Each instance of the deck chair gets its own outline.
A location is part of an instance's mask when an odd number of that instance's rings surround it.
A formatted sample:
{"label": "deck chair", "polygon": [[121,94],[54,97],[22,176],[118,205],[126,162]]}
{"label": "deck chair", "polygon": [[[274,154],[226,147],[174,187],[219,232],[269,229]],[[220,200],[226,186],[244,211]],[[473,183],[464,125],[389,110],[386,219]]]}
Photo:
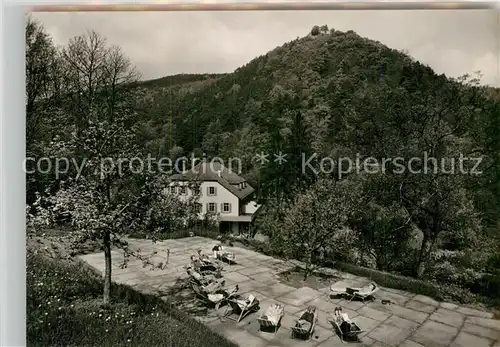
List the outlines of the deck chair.
{"label": "deck chair", "polygon": [[201,287],[204,292],[208,294],[212,294],[220,290],[224,287],[225,283],[225,280],[223,279],[218,279],[216,280],[209,283],[209,284],[202,287]]}
{"label": "deck chair", "polygon": [[216,289],[212,292],[207,292],[206,289],[200,286],[195,283],[192,283],[192,288],[195,293],[203,302],[209,306],[214,307],[218,311],[219,307],[233,296],[234,296],[239,289],[237,284],[231,292],[221,288]]}
{"label": "deck chair", "polygon": [[201,273],[189,267],[186,270],[191,280],[203,286],[207,285],[217,279],[213,274],[209,273]]}
{"label": "deck chair", "polygon": [[296,322],[295,326],[292,329],[292,337],[299,337],[303,338],[310,339],[315,329],[316,324],[318,319],[318,315],[316,307],[310,305],[307,309]]}
{"label": "deck chair", "polygon": [[360,288],[347,288],[346,290],[347,294],[351,296],[350,300],[348,301],[352,301],[355,297],[360,299],[364,302],[365,300],[370,298],[373,299],[373,294],[377,292],[379,289],[378,285],[374,282],[372,282]]}
{"label": "deck chair", "polygon": [[[259,300],[255,296],[250,294],[246,297],[244,297],[237,295],[232,298],[228,300],[229,306],[230,305],[223,315],[223,317],[237,322],[238,323],[243,319],[250,314],[259,310]],[[237,318],[230,317],[235,314],[239,316]]]}
{"label": "deck chair", "polygon": [[330,313],[331,317],[330,322],[335,328],[339,334],[340,338],[341,338],[342,342],[347,341],[359,341],[359,335],[364,332],[360,328],[357,324],[350,319],[347,314],[342,312],[342,307],[336,307],[333,315]]}
{"label": "deck chair", "polygon": [[217,259],[227,263],[231,265],[231,264],[235,263],[235,256],[234,252],[219,251],[218,253],[217,251]]}
{"label": "deck chair", "polygon": [[276,333],[280,325],[281,320],[284,315],[284,306],[279,304],[271,304],[268,308],[257,320],[258,320],[261,330],[269,329],[273,329],[275,334]]}
{"label": "deck chair", "polygon": [[335,284],[337,283],[334,283],[330,288],[330,297],[335,296],[335,297],[344,296],[347,294],[347,287],[345,286],[340,286]]}
{"label": "deck chair", "polygon": [[216,277],[221,277],[222,266],[219,264],[211,261],[211,260],[206,261],[208,260],[203,261],[197,259],[197,260],[193,261],[189,267],[203,275],[212,275]]}

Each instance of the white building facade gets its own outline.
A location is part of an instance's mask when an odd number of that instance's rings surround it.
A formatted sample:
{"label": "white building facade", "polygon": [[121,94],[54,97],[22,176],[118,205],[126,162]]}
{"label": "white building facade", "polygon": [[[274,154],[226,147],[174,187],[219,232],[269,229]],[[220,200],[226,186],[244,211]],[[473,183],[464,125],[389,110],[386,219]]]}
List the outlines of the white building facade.
{"label": "white building facade", "polygon": [[221,231],[237,234],[250,232],[251,225],[260,207],[254,200],[254,189],[240,176],[218,163],[210,163],[204,162],[183,174],[172,175],[169,189],[169,193],[176,196],[181,199],[187,199],[196,195],[199,206],[199,218],[203,219],[208,217],[213,218],[218,221]]}

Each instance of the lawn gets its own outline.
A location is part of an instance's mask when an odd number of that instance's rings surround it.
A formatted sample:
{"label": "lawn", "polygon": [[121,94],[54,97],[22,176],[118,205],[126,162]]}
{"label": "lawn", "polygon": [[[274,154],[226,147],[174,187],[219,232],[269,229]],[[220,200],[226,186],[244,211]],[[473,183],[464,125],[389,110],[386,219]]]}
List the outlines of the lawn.
{"label": "lawn", "polygon": [[197,321],[176,309],[171,305],[154,296],[143,295],[127,286],[115,285],[112,289],[113,302],[108,308],[101,305],[102,281],[96,273],[76,262],[51,258],[28,249],[27,268],[27,346],[164,346],[187,347],[197,346],[232,347],[236,346]]}

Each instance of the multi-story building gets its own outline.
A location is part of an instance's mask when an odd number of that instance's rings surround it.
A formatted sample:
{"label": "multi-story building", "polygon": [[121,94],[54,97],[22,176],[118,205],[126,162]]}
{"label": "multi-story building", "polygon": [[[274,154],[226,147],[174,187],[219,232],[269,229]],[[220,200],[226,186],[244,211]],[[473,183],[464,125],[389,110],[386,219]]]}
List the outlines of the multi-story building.
{"label": "multi-story building", "polygon": [[213,218],[219,222],[220,230],[224,232],[239,233],[245,233],[250,231],[250,227],[260,206],[253,200],[255,189],[249,185],[245,179],[217,162],[208,162],[204,161],[184,173],[171,176],[170,193],[181,198],[189,198],[196,194],[199,205],[199,218],[203,219],[207,217]]}

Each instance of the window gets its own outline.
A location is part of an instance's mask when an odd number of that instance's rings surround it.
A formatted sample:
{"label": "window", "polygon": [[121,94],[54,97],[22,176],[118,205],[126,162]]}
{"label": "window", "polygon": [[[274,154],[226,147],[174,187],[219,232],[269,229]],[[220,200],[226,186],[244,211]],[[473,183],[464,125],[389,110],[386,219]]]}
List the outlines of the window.
{"label": "window", "polygon": [[170,191],[172,194],[176,194],[177,190],[176,189],[177,187],[176,186],[172,186],[170,187]]}
{"label": "window", "polygon": [[211,196],[215,196],[216,194],[216,187],[208,187],[208,195]]}
{"label": "window", "polygon": [[222,206],[222,212],[225,213],[230,213],[231,211],[231,204],[229,203],[223,203]]}
{"label": "window", "polygon": [[214,203],[208,203],[207,207],[207,211],[210,213],[215,213],[216,211],[216,204]]}
{"label": "window", "polygon": [[194,190],[194,195],[198,195],[197,196],[201,194],[200,188],[198,187],[194,187],[193,192]]}
{"label": "window", "polygon": [[203,208],[202,204],[199,204],[198,202],[197,207],[197,211],[198,213],[202,213],[203,209],[202,206]]}
{"label": "window", "polygon": [[185,186],[181,186],[180,189],[180,194],[185,195],[187,194],[187,191]]}

